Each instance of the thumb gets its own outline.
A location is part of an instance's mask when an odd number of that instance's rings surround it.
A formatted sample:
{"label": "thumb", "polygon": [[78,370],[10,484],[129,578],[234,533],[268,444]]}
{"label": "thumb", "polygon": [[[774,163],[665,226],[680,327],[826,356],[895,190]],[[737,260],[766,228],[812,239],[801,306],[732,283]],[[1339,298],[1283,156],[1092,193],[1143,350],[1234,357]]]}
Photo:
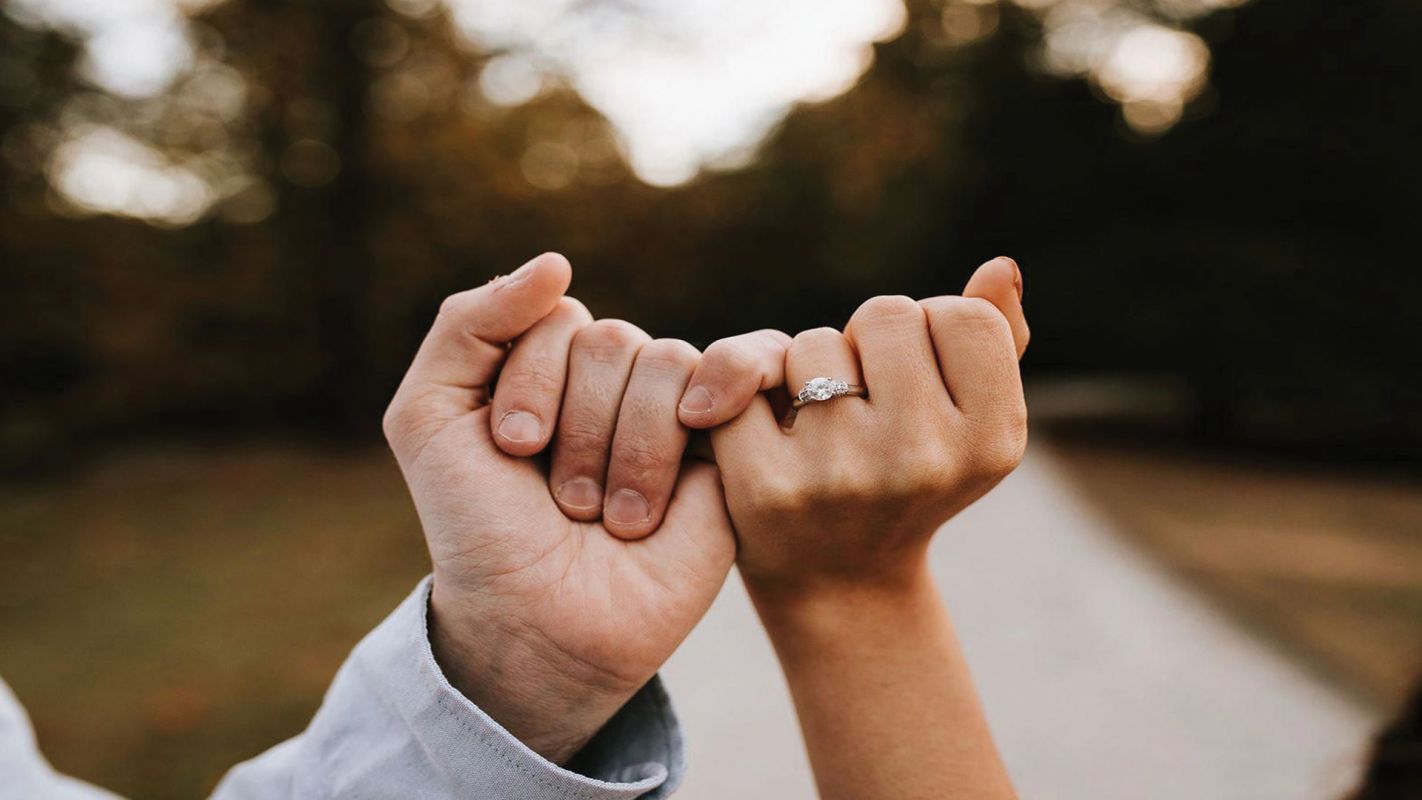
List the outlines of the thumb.
{"label": "thumb", "polygon": [[973,297],[988,300],[1003,314],[1010,324],[1017,354],[1020,359],[1029,344],[1030,333],[1021,304],[1023,286],[1021,270],[1013,259],[1004,256],[992,259],[979,267],[970,278],[963,292],[963,297]]}
{"label": "thumb", "polygon": [[443,301],[438,315],[405,376],[386,415],[386,432],[394,445],[406,432],[426,428],[421,422],[431,416],[456,417],[487,403],[487,388],[507,356],[506,343],[526,332],[555,308],[571,282],[571,266],[562,255],[547,252],[529,261],[509,276],[497,278],[483,286],[449,296]]}
{"label": "thumb", "polygon": [[553,310],[571,282],[571,267],[564,257],[555,253],[545,253],[531,260],[510,275],[497,278],[483,286],[449,296],[442,304],[437,318],[414,360],[405,380],[423,383],[470,388],[482,387],[491,381],[507,354],[503,345],[524,333]]}

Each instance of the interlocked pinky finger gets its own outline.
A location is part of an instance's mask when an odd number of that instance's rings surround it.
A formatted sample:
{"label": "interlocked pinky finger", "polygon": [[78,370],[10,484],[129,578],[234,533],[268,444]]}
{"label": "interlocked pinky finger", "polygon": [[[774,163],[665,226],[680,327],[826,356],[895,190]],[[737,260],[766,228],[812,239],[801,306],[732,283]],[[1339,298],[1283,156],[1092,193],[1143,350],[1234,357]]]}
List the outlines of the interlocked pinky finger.
{"label": "interlocked pinky finger", "polygon": [[783,385],[785,358],[792,339],[782,331],[766,329],[715,341],[704,353],[679,404],[679,419],[688,426],[699,429],[715,427],[739,415],[757,394]]}

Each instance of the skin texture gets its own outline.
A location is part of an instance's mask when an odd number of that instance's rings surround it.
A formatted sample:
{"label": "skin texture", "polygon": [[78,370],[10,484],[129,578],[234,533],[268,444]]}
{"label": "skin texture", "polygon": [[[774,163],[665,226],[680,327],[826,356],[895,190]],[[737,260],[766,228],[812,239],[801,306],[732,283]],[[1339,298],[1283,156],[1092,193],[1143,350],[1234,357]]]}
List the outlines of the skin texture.
{"label": "skin texture", "polygon": [[[735,543],[715,466],[681,461],[687,435],[676,419],[676,405],[700,356],[686,343],[651,339],[627,322],[593,321],[584,307],[564,295],[572,270],[563,257],[545,253],[509,276],[448,298],[386,413],[384,429],[414,498],[432,558],[431,639],[437,659],[454,685],[533,750],[563,764],[651,677],[698,621],[720,588],[734,557]],[[623,526],[599,518],[604,499],[627,487],[644,492],[656,505]],[[577,478],[610,488],[578,494],[558,490]],[[551,473],[534,456],[551,448]],[[486,388],[499,376],[493,398]]]}
{"label": "skin texture", "polygon": [[[1019,463],[1026,443],[1026,415],[1017,363],[1028,335],[1020,304],[1022,275],[1011,259],[995,259],[979,268],[963,296],[930,298],[876,297],[861,305],[843,332],[825,328],[800,333],[785,350],[783,374],[788,386],[797,388],[816,375],[836,377],[867,386],[869,398],[840,398],[803,407],[787,429],[763,394],[752,400],[744,413],[710,432],[739,544],[737,563],[787,675],[822,798],[1010,798],[1014,793],[996,752],[949,618],[927,568],[926,547],[939,526],[989,490]],[[717,375],[708,364],[714,345],[690,384]],[[772,337],[759,336],[760,351],[773,351]],[[685,396],[680,409],[682,421],[703,422],[688,414]]]}

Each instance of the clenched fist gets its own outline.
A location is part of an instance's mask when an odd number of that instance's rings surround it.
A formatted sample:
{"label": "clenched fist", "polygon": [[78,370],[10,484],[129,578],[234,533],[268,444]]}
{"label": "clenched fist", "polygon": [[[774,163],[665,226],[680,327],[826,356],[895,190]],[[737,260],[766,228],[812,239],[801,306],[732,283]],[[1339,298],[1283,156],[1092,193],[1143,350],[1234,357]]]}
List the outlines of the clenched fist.
{"label": "clenched fist", "polygon": [[431,640],[441,665],[456,687],[531,748],[558,764],[567,760],[652,676],[699,620],[723,583],[736,547],[714,465],[681,461],[688,433],[677,421],[677,403],[701,355],[684,342],[654,341],[628,323],[593,320],[582,304],[564,296],[572,271],[564,258],[549,253],[482,287],[448,297],[387,412],[384,428],[415,502],[433,561]]}

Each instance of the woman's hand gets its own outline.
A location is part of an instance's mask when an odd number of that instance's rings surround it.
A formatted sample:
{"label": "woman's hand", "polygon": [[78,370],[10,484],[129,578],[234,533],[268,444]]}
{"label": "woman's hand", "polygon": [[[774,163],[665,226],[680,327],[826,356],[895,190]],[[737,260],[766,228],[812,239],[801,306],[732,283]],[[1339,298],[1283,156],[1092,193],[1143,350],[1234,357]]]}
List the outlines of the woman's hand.
{"label": "woman's hand", "polygon": [[[926,546],[938,526],[989,490],[1020,461],[1026,441],[1026,415],[1017,363],[1028,336],[1020,305],[1021,276],[1014,261],[999,258],[979,268],[962,297],[938,297],[916,302],[904,297],[878,297],[860,306],[844,332],[822,328],[797,335],[785,351],[783,375],[793,390],[815,377],[828,377],[867,387],[868,398],[842,397],[803,406],[787,430],[763,394],[741,415],[710,434],[739,543],[738,566],[786,673],[822,798],[829,800],[1012,798],[1014,793],[991,738],[949,617],[927,569]],[[762,334],[729,350],[764,354],[776,350],[776,338]],[[690,384],[694,388],[716,372],[714,344]],[[769,387],[780,379],[772,367],[752,371]]]}
{"label": "woman's hand", "polygon": [[[448,299],[389,408],[384,425],[415,502],[432,557],[431,639],[437,657],[453,684],[524,743],[556,763],[568,759],[650,678],[701,618],[725,579],[736,549],[715,466],[681,462],[688,432],[677,421],[677,403],[701,355],[684,341],[652,340],[627,322],[594,321],[580,302],[562,296],[572,275],[563,257],[545,254],[510,276]],[[491,401],[486,388],[498,374],[498,386]],[[552,445],[551,459],[532,458]]]}
{"label": "woman's hand", "polygon": [[768,400],[757,397],[743,414],[710,434],[740,544],[738,564],[751,591],[780,594],[902,583],[922,570],[929,538],[941,525],[991,488],[1020,462],[1026,443],[1026,414],[1017,360],[1028,336],[1016,288],[1021,282],[1014,262],[998,258],[980,268],[964,296],[935,297],[916,302],[906,297],[876,297],[862,304],[843,332],[823,327],[798,334],[785,350],[784,377],[793,391],[814,377],[830,377],[866,387],[868,398],[842,397],[803,406],[788,429],[782,428]]}

